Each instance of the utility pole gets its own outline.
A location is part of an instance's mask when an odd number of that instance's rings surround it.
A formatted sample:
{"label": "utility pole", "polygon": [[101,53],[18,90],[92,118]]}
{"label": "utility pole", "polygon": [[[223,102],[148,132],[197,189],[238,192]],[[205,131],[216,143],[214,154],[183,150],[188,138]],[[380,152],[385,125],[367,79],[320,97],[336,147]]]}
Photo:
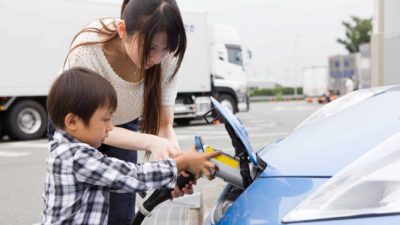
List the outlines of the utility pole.
{"label": "utility pole", "polygon": [[301,33],[296,33],[295,37],[294,42],[293,64],[294,84],[294,94],[297,98],[298,94],[298,90],[297,89],[298,83],[297,85],[298,77],[298,61],[297,56],[298,40],[301,35]]}
{"label": "utility pole", "polygon": [[384,0],[374,0],[373,29],[371,40],[371,86],[374,87],[383,85],[384,81],[383,76],[384,78],[384,19]]}

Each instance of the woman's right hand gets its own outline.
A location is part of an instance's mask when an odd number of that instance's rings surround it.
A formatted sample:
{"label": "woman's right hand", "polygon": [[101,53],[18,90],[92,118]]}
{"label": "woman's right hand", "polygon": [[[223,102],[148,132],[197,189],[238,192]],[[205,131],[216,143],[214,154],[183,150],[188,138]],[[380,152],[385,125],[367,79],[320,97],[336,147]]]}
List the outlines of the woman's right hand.
{"label": "woman's right hand", "polygon": [[182,151],[170,141],[167,139],[161,137],[155,136],[153,136],[155,140],[152,140],[150,144],[149,149],[155,160],[159,160],[169,158],[173,158],[183,153],[182,152]]}

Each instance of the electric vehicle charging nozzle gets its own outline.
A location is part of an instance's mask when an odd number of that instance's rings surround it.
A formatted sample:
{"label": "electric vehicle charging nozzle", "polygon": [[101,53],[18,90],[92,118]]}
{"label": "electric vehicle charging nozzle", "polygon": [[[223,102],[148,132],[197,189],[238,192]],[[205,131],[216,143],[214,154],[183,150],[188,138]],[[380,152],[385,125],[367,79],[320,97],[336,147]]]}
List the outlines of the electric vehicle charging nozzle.
{"label": "electric vehicle charging nozzle", "polygon": [[211,162],[215,163],[218,168],[218,171],[212,171],[212,176],[218,177],[222,179],[226,182],[231,184],[242,189],[244,188],[242,178],[240,172],[240,168],[238,159],[236,159],[232,156],[228,154],[214,148],[203,143],[201,136],[195,136],[195,146],[197,151],[203,153],[208,153],[212,152],[217,151],[221,152],[221,154],[215,157],[210,159]]}

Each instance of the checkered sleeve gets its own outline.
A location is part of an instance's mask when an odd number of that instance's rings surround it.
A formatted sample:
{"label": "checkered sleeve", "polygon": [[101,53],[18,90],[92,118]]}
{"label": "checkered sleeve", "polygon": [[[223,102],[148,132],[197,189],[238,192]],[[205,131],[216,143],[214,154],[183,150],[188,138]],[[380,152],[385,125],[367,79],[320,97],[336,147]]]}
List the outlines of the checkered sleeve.
{"label": "checkered sleeve", "polygon": [[83,148],[75,153],[74,157],[73,168],[74,174],[78,181],[95,185],[107,187],[116,192],[122,192],[145,191],[162,187],[167,187],[171,188],[175,186],[177,175],[177,167],[175,161],[170,159],[153,162],[149,162],[138,165],[102,155],[102,154],[95,149],[87,148]]}

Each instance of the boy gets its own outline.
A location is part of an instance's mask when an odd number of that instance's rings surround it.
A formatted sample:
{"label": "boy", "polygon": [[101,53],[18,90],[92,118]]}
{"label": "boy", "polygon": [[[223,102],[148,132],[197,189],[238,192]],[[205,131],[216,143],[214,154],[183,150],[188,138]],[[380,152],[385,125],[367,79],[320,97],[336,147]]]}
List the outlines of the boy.
{"label": "boy", "polygon": [[62,73],[53,84],[49,93],[47,105],[50,117],[57,129],[50,143],[50,152],[47,162],[47,170],[44,197],[44,208],[42,215],[41,224],[107,224],[109,196],[110,191],[125,192],[143,191],[163,187],[171,188],[175,186],[178,171],[190,170],[198,176],[202,170],[209,174],[207,168],[215,168],[215,165],[207,160],[219,153],[203,155],[194,151],[188,151],[175,158],[137,165],[103,155],[96,149],[105,140],[108,132],[112,129],[111,116],[117,105],[117,100],[115,91],[109,82],[94,72],[84,68],[76,67]]}

